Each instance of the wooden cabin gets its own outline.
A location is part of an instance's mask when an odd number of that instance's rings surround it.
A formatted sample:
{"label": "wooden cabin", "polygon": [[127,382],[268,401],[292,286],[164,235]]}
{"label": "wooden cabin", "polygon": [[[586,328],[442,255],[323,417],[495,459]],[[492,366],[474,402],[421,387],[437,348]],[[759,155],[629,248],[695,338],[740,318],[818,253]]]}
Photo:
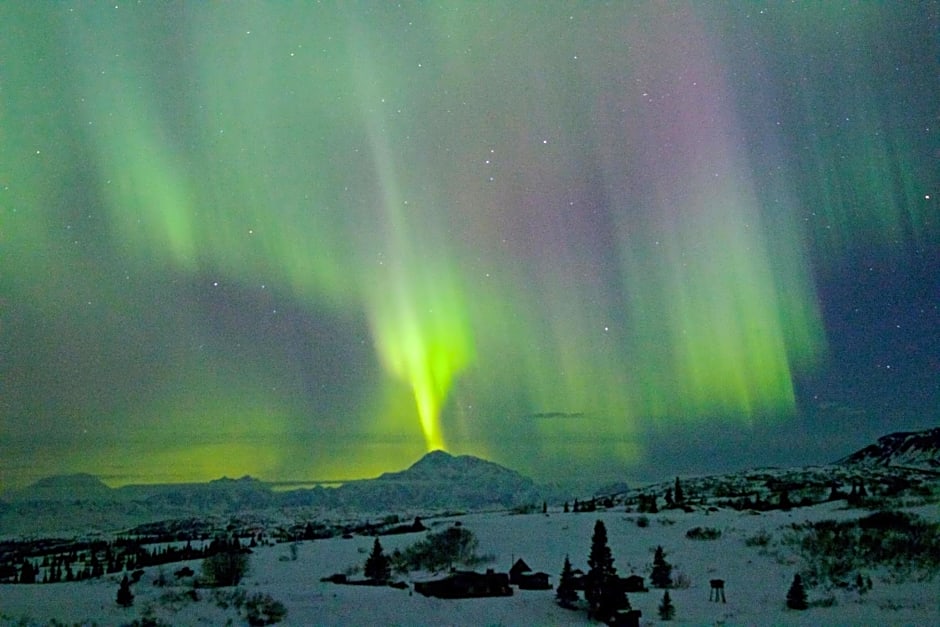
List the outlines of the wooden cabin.
{"label": "wooden cabin", "polygon": [[507,573],[496,573],[491,568],[483,574],[472,571],[454,571],[444,578],[436,580],[423,582],[414,582],[414,590],[426,596],[442,598],[464,598],[506,596],[511,596],[513,592]]}

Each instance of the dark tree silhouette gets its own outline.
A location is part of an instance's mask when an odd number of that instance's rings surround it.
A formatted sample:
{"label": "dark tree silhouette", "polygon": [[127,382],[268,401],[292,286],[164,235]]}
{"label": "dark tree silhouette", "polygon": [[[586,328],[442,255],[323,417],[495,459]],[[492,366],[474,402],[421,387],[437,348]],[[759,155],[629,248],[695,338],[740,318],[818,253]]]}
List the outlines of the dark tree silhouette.
{"label": "dark tree silhouette", "polygon": [[661,603],[658,607],[659,618],[664,621],[669,621],[673,619],[675,615],[675,607],[671,600],[668,590],[665,590]]}
{"label": "dark tree silhouette", "polygon": [[808,606],[806,594],[801,578],[799,574],[795,574],[792,582],[786,597],[786,603],[788,608],[796,610],[806,610]]}
{"label": "dark tree silhouette", "polygon": [[678,505],[684,504],[684,493],[678,477],[676,477],[675,481],[675,485],[673,493],[674,502]]}
{"label": "dark tree silhouette", "polygon": [[665,560],[665,554],[661,546],[657,546],[654,555],[652,571],[650,577],[652,585],[658,588],[668,588],[672,586],[671,571],[672,566]]}
{"label": "dark tree silhouette", "polygon": [[573,572],[568,555],[566,555],[562,571],[560,575],[559,582],[556,592],[556,599],[559,605],[569,609],[573,609],[578,599],[578,593],[574,586],[574,577]]}
{"label": "dark tree silhouette", "polygon": [[585,597],[589,604],[591,616],[603,621],[612,616],[617,610],[630,608],[629,603],[618,578],[613,559],[608,543],[606,527],[600,519],[595,524],[590,553],[588,561],[589,569],[585,581]]}
{"label": "dark tree silhouette", "polygon": [[116,602],[123,607],[130,607],[133,603],[134,596],[130,588],[130,582],[127,575],[125,574],[120,584],[116,597]]}
{"label": "dark tree silhouette", "polygon": [[21,568],[19,582],[25,584],[31,584],[36,582],[36,577],[37,573],[35,568],[30,561],[24,558]]}
{"label": "dark tree silhouette", "polygon": [[202,572],[208,584],[221,587],[237,585],[248,572],[248,556],[242,551],[240,543],[237,539],[227,540],[222,538],[213,541],[211,550],[218,551],[203,560]]}
{"label": "dark tree silhouette", "polygon": [[390,559],[384,553],[383,548],[378,538],[376,538],[371,553],[367,559],[365,564],[364,571],[366,578],[379,582],[387,582],[391,575]]}

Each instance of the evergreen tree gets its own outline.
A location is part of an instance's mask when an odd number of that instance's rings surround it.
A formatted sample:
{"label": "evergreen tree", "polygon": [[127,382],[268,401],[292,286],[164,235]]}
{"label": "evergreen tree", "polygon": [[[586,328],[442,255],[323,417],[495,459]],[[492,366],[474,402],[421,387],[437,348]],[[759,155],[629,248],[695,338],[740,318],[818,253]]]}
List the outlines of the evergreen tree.
{"label": "evergreen tree", "polygon": [[556,592],[556,598],[559,605],[569,609],[573,608],[578,600],[578,592],[574,588],[574,577],[573,572],[568,555],[566,555],[562,571],[560,575],[559,582]]}
{"label": "evergreen tree", "polygon": [[657,546],[654,554],[653,567],[650,578],[653,586],[659,588],[668,588],[672,586],[671,573],[672,566],[665,560],[665,554],[661,546]]}
{"label": "evergreen tree", "polygon": [[36,583],[37,570],[28,559],[24,559],[21,568],[19,583],[28,584]]}
{"label": "evergreen tree", "polygon": [[665,590],[661,603],[658,607],[659,618],[664,621],[669,621],[673,619],[675,615],[675,607],[671,600],[668,590]]}
{"label": "evergreen tree", "polygon": [[786,603],[788,608],[798,610],[804,610],[808,608],[806,593],[800,575],[795,573],[793,581],[788,591],[786,598]]}
{"label": "evergreen tree", "polygon": [[858,492],[857,485],[855,481],[853,481],[851,490],[848,496],[847,495],[847,500],[849,504],[856,504],[858,501]]}
{"label": "evergreen tree", "polygon": [[130,583],[126,574],[125,574],[120,584],[115,601],[124,608],[130,607],[133,603],[134,596],[130,588]]}
{"label": "evergreen tree", "polygon": [[104,576],[104,569],[100,562],[96,551],[92,548],[91,553],[90,565],[91,569],[91,578],[97,578]]}
{"label": "evergreen tree", "polygon": [[364,572],[366,577],[371,580],[379,582],[384,582],[388,581],[391,575],[391,570],[389,558],[384,553],[383,548],[378,538],[376,538],[373,547],[372,552],[365,563]]}
{"label": "evergreen tree", "polygon": [[678,476],[675,480],[675,485],[673,493],[674,502],[678,505],[683,504],[684,500],[684,494]]}
{"label": "evergreen tree", "polygon": [[563,510],[565,514],[566,513],[569,513],[570,509],[569,507],[569,503],[566,501],[565,501]]}
{"label": "evergreen tree", "polygon": [[629,608],[629,603],[619,581],[610,549],[608,545],[606,527],[600,519],[596,521],[592,538],[592,544],[588,561],[589,571],[586,576],[585,597],[590,607],[590,614],[600,620],[605,620],[614,614],[617,610]]}

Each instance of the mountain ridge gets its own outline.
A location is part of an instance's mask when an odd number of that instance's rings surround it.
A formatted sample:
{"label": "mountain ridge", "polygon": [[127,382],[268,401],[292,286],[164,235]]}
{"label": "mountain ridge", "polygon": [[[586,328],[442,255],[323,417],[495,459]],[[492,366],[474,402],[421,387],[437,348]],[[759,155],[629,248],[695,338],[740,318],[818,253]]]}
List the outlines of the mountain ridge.
{"label": "mountain ridge", "polygon": [[[207,483],[138,485],[110,488],[94,475],[84,474],[54,476],[41,479],[27,488],[0,495],[0,533],[8,534],[81,528],[106,531],[141,523],[194,516],[227,516],[249,513],[265,516],[294,509],[312,516],[395,512],[407,514],[529,507],[546,502],[557,503],[579,497],[616,493],[663,492],[670,482],[632,489],[625,484],[612,485],[605,491],[571,490],[539,484],[516,471],[478,457],[431,451],[403,470],[386,472],[374,478],[349,481],[335,487],[299,488],[279,493],[272,484],[247,476],[236,479],[223,477]],[[782,483],[814,483],[820,490],[835,477],[870,471],[902,473],[921,471],[937,474],[940,469],[940,427],[922,431],[892,433],[836,462],[817,467],[807,466],[768,473],[756,469],[696,479],[734,487],[736,493],[756,486],[765,493]]]}
{"label": "mountain ridge", "polygon": [[925,430],[896,432],[879,437],[877,441],[835,462],[841,465],[904,467],[933,471],[940,471],[940,427]]}

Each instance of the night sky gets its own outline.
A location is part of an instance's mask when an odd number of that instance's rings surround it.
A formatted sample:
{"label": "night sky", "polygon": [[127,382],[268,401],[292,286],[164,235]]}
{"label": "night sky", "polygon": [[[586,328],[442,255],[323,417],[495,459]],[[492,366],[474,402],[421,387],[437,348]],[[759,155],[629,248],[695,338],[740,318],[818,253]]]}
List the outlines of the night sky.
{"label": "night sky", "polygon": [[936,2],[401,2],[79,2],[0,3],[0,489],[55,473],[92,472],[111,484],[197,480],[248,474],[268,480],[350,479],[402,468],[434,448],[483,456],[543,480],[637,480],[758,465],[830,462],[888,432],[937,426],[940,396],[940,5]]}

